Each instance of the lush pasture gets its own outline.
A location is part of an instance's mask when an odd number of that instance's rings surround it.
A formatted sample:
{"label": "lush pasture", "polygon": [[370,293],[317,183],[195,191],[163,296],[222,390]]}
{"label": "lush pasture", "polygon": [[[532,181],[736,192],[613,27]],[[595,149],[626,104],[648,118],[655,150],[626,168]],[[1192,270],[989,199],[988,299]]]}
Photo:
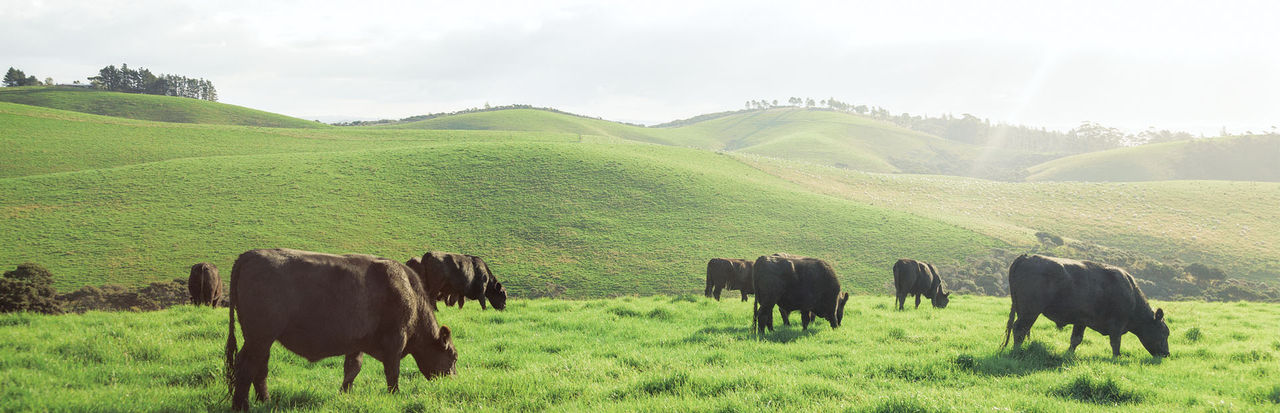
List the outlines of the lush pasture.
{"label": "lush pasture", "polygon": [[1231,277],[1275,281],[1280,269],[1280,224],[1275,211],[1280,202],[1280,182],[1178,181],[1129,183],[1083,183],[1065,182],[1009,183],[957,177],[937,176],[873,174],[763,158],[740,157],[740,159],[769,173],[800,184],[816,192],[911,213],[963,227],[1019,246],[1037,243],[1033,233],[1040,231],[1142,253],[1163,260],[1180,259],[1186,262],[1200,262],[1226,269]]}
{"label": "lush pasture", "polygon": [[[1272,304],[1159,302],[1169,315],[1171,358],[1153,360],[1132,335],[1126,336],[1121,357],[1112,359],[1106,338],[1090,331],[1076,355],[1064,355],[1069,333],[1042,319],[1033,330],[1031,344],[1019,352],[1000,352],[1008,299],[956,296],[948,309],[891,310],[889,296],[856,296],[850,301],[844,327],[834,330],[822,323],[808,331],[782,326],[757,341],[750,332],[750,304],[682,295],[583,301],[515,300],[507,312],[443,309],[438,318],[453,329],[460,356],[457,376],[427,382],[410,363],[402,363],[401,394],[386,395],[380,364],[369,357],[351,394],[340,395],[341,357],[311,364],[275,345],[271,361],[272,404],[253,406],[262,410],[423,411],[637,410],[652,411],[1092,411],[1117,407],[1139,411],[1273,411],[1280,407],[1280,385],[1275,382],[1280,343],[1273,330],[1280,321],[1280,307]],[[153,313],[96,313],[63,316],[0,314],[0,410],[127,411],[221,410],[230,407],[221,375],[227,324],[226,309],[181,307]]]}
{"label": "lush pasture", "polygon": [[1038,181],[1077,181],[1114,182],[1171,180],[1231,180],[1280,182],[1280,165],[1276,161],[1280,154],[1280,135],[1273,134],[1180,141],[1124,148],[1081,154],[1052,160],[1029,168],[1031,174],[1027,179]]}
{"label": "lush pasture", "polygon": [[[394,149],[178,159],[107,169],[0,179],[0,206],[9,236],[0,241],[0,262],[12,267],[23,261],[39,262],[53,271],[61,291],[107,283],[131,284],[183,276],[192,263],[209,260],[227,272],[237,254],[252,248],[285,246],[331,252],[364,252],[405,259],[433,249],[481,254],[515,294],[584,297],[701,291],[707,259],[715,256],[752,257],[781,250],[829,258],[852,290],[883,291],[891,262],[903,255],[933,260],[955,260],[1001,243],[970,231],[904,213],[810,193],[725,156],[709,152],[636,143],[460,142]],[[903,239],[897,233],[923,234]]]}
{"label": "lush pasture", "polygon": [[37,87],[7,88],[0,90],[0,102],[6,102],[59,109],[84,113],[132,119],[166,122],[232,125],[289,128],[331,128],[326,124],[238,106],[189,98],[112,92],[72,87]]}
{"label": "lush pasture", "polygon": [[534,109],[516,109],[464,114],[399,124],[380,125],[374,128],[461,130],[495,130],[534,131],[606,136],[629,140],[753,154],[875,172],[941,172],[968,175],[988,173],[990,169],[973,168],[973,161],[984,156],[994,161],[991,166],[1030,165],[1047,158],[1042,156],[1002,150],[986,153],[979,147],[951,141],[860,116],[838,112],[792,108],[779,108],[728,115],[679,127],[661,128],[646,128]]}

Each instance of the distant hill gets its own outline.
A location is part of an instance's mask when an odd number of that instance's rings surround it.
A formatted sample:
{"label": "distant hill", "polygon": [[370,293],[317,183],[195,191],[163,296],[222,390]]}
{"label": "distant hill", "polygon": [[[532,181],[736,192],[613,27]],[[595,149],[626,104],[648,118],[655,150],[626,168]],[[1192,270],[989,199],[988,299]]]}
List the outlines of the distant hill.
{"label": "distant hill", "polygon": [[1021,179],[1022,168],[1051,158],[1047,155],[984,148],[951,141],[861,116],[833,111],[797,108],[776,108],[765,110],[734,112],[703,117],[680,123],[675,127],[642,127],[554,112],[532,109],[514,109],[462,114],[420,121],[379,126],[384,128],[540,131],[604,136],[637,141],[761,155],[871,172],[899,172],[975,176],[1012,180]]}
{"label": "distant hill", "polygon": [[232,125],[283,128],[329,128],[326,124],[238,106],[189,98],[113,92],[73,87],[13,87],[0,89],[0,102],[5,102],[44,107],[115,117],[163,122]]}
{"label": "distant hill", "polygon": [[1027,180],[1035,181],[1107,181],[1120,182],[1178,180],[1224,180],[1280,182],[1280,135],[1250,135],[1233,137],[1190,140],[1138,146],[1076,155],[1053,160],[1028,168],[1031,173]]}

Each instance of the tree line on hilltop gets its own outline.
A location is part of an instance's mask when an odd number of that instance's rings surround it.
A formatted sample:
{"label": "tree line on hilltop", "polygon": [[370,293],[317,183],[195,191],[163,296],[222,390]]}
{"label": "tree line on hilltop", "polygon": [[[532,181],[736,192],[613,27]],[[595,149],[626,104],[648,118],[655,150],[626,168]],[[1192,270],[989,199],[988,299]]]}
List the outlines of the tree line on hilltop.
{"label": "tree line on hilltop", "polygon": [[[976,145],[1035,152],[1064,153],[1082,153],[1152,143],[1168,142],[1196,138],[1192,134],[1185,132],[1151,129],[1131,134],[1093,122],[1086,121],[1076,128],[1063,132],[1025,126],[998,123],[966,113],[959,116],[948,114],[934,117],[910,114],[905,112],[895,115],[883,107],[846,103],[833,98],[818,100],[812,98],[790,97],[786,106],[828,110],[856,114],[888,122],[913,130],[955,141]],[[759,110],[781,107],[778,100],[746,100],[743,111]],[[676,125],[675,121],[662,126]]]}
{"label": "tree line on hilltop", "polygon": [[[83,86],[108,91],[182,97],[212,101],[218,101],[218,95],[215,87],[211,81],[201,78],[194,78],[170,74],[154,74],[146,68],[130,69],[126,63],[118,67],[110,65],[99,70],[98,75],[89,77],[87,86],[76,81],[70,86]],[[53,78],[47,78],[42,82],[34,76],[28,76],[23,71],[10,67],[4,78],[4,87],[35,86],[55,86]]]}

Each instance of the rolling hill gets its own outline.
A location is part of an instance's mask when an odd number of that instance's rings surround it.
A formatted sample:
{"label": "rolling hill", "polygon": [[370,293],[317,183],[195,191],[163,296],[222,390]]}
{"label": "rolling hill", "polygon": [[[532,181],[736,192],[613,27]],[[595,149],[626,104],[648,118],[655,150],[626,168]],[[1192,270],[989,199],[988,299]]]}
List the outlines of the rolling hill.
{"label": "rolling hill", "polygon": [[164,122],[233,125],[281,128],[330,128],[326,124],[238,106],[189,98],[110,92],[74,87],[52,87],[33,86],[0,88],[0,102],[6,102],[123,118]]}
{"label": "rolling hill", "polygon": [[[830,258],[853,291],[880,288],[885,268],[900,255],[950,262],[1001,242],[927,218],[810,193],[721,154],[694,149],[547,134],[503,132],[328,130],[290,135],[271,130],[255,134],[242,127],[137,122],[100,123],[104,118],[38,108],[31,115],[11,114],[4,138],[24,155],[0,171],[0,211],[8,237],[0,243],[0,266],[12,267],[25,260],[41,263],[58,274],[61,291],[107,283],[134,284],[183,276],[192,262],[209,261],[227,270],[237,254],[251,248],[285,246],[333,252],[366,252],[408,259],[429,249],[456,250],[485,256],[515,294],[581,297],[701,291],[706,260],[713,256],[753,256],[781,250]],[[94,152],[98,147],[154,147],[156,160],[64,165],[66,170],[41,172],[39,154],[58,151],[54,158]],[[222,152],[204,157],[188,140],[150,137],[148,130],[212,134],[199,144]],[[905,242],[885,235],[899,230],[932,234]],[[96,139],[66,139],[67,130],[97,130]]]}
{"label": "rolling hill", "polygon": [[377,128],[536,131],[605,136],[622,139],[712,150],[755,154],[871,172],[931,173],[1012,179],[1020,177],[1022,168],[1052,158],[1048,155],[984,148],[947,140],[857,115],[831,111],[796,108],[775,108],[766,110],[739,112],[671,128],[642,127],[536,109],[511,109],[462,114],[406,123],[381,125]]}
{"label": "rolling hill", "polygon": [[1280,135],[1249,135],[1232,137],[1190,140],[1115,149],[1076,155],[1052,160],[1029,168],[1031,181],[1109,181],[1118,182],[1174,180],[1220,180],[1280,182]]}
{"label": "rolling hill", "polygon": [[815,192],[906,212],[956,225],[1016,245],[1037,245],[1035,233],[1039,231],[1143,254],[1163,261],[1207,264],[1226,269],[1231,277],[1277,282],[1280,271],[1280,223],[1275,217],[1274,208],[1280,204],[1280,182],[1180,181],[1125,183],[1044,182],[1027,183],[998,182],[962,177],[866,173],[767,158],[740,156],[741,160],[770,174],[801,185]]}

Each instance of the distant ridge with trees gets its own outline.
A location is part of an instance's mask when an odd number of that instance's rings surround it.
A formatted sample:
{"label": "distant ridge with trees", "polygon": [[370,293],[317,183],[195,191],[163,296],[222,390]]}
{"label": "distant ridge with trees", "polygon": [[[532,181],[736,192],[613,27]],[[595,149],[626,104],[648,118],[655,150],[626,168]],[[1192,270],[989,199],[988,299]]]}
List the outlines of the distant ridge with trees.
{"label": "distant ridge with trees", "polygon": [[155,95],[185,97],[217,102],[218,98],[216,89],[211,81],[201,78],[190,78],[183,76],[167,74],[154,75],[146,68],[135,70],[122,63],[119,69],[112,65],[100,69],[99,74],[88,78],[94,88],[102,90],[129,93],[138,93]]}

